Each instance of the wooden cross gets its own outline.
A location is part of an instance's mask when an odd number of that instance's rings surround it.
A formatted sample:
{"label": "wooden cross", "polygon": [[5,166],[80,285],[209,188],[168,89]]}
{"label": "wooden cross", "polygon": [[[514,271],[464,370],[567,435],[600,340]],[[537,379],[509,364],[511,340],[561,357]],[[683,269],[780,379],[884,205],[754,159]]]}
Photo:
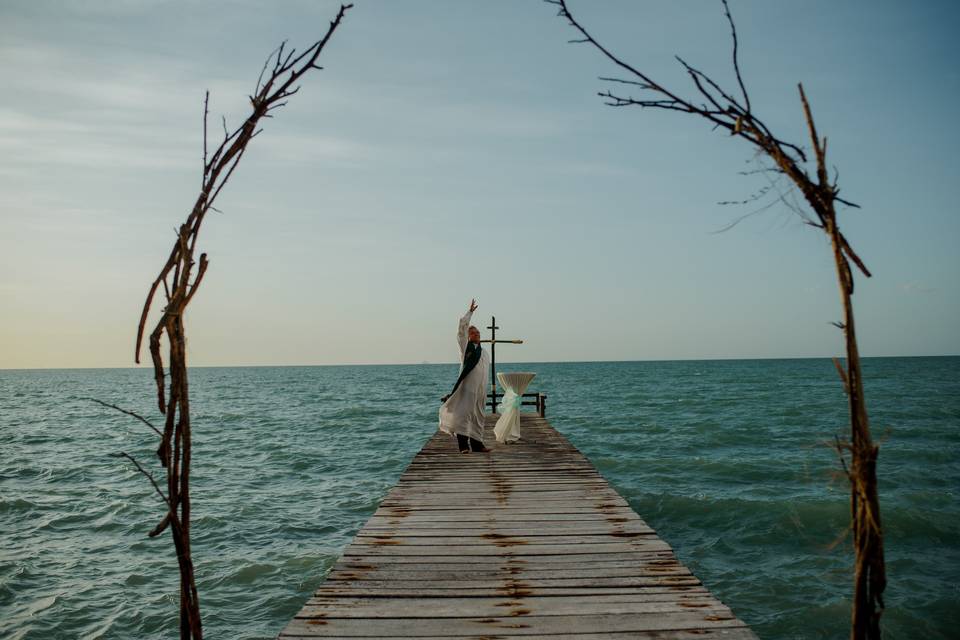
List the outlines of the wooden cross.
{"label": "wooden cross", "polygon": [[523,344],[523,340],[508,340],[496,338],[496,330],[500,328],[495,323],[495,316],[491,316],[491,325],[486,328],[491,329],[491,339],[487,340],[481,340],[482,343],[489,343],[491,346],[491,393],[490,400],[492,413],[496,413],[496,406],[497,384],[495,362],[495,347],[497,343],[519,344]]}

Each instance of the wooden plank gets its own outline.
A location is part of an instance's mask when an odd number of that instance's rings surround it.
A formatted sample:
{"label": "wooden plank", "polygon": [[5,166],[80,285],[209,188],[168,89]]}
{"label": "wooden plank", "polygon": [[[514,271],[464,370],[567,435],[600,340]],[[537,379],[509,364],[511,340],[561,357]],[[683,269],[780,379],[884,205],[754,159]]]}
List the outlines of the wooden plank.
{"label": "wooden plank", "polygon": [[486,534],[498,537],[503,536],[522,536],[532,534],[551,537],[584,535],[654,534],[653,530],[640,520],[612,523],[593,520],[556,523],[546,523],[527,520],[508,524],[487,523],[482,521],[462,523],[450,522],[423,522],[412,524],[369,523],[357,534],[357,538],[380,536],[391,533],[401,533],[405,536],[476,536]]}
{"label": "wooden plank", "polygon": [[[473,522],[509,523],[526,521],[555,523],[570,522],[597,522],[597,509],[591,509],[577,513],[549,511],[547,512],[533,513],[527,510],[512,510],[499,507],[496,511],[479,512],[475,510],[448,510],[425,513],[400,510],[380,509],[371,517],[369,523],[374,526],[381,522],[404,523],[415,524],[420,523]],[[643,521],[636,513],[628,509],[606,509],[603,513],[604,518],[608,523],[610,518],[618,518],[617,522],[625,520]]]}
{"label": "wooden plank", "polygon": [[415,494],[419,493],[442,494],[452,493],[461,496],[477,494],[487,494],[495,490],[508,486],[514,491],[538,494],[562,491],[592,492],[611,491],[608,484],[599,480],[585,480],[581,482],[573,482],[568,478],[552,478],[541,477],[517,483],[494,482],[475,478],[447,478],[437,481],[404,483],[396,485],[388,492],[387,496]]}
{"label": "wooden plank", "polygon": [[372,545],[351,543],[344,555],[359,554],[375,556],[391,555],[396,556],[436,556],[440,555],[459,556],[489,556],[500,557],[510,555],[511,551],[521,552],[525,555],[566,555],[570,553],[620,553],[635,550],[670,550],[669,546],[661,540],[655,538],[650,540],[635,539],[609,543],[577,544],[560,545],[556,544],[526,544],[521,541],[508,540],[499,545],[439,546],[393,544],[394,540]]}
{"label": "wooden plank", "polygon": [[560,545],[564,546],[618,543],[622,541],[640,544],[655,543],[663,543],[651,533],[620,533],[593,535],[587,534],[565,535],[531,535],[527,533],[521,536],[513,536],[490,532],[479,534],[446,537],[436,536],[404,536],[381,532],[372,532],[372,535],[356,536],[352,544],[381,546],[388,545],[429,546],[433,547],[450,546],[461,548],[484,547],[492,545],[502,548],[529,545],[536,547],[551,545]]}
{"label": "wooden plank", "polygon": [[481,567],[470,569],[445,569],[433,567],[414,567],[413,569],[379,568],[360,570],[344,567],[334,569],[327,576],[327,581],[368,579],[377,580],[418,580],[422,581],[439,580],[453,581],[460,580],[467,582],[471,580],[512,578],[525,580],[536,579],[637,577],[642,576],[673,575],[692,575],[688,569],[678,563],[667,565],[639,565],[631,567],[579,567],[547,568],[532,570],[525,567]]}
{"label": "wooden plank", "polygon": [[523,518],[505,519],[464,518],[461,522],[454,519],[445,519],[432,522],[428,520],[420,520],[409,523],[387,519],[375,521],[357,532],[357,536],[370,536],[379,535],[384,532],[397,532],[411,536],[441,534],[446,531],[461,532],[465,534],[480,532],[543,535],[576,535],[582,533],[592,533],[597,535],[620,532],[620,531],[650,534],[657,533],[641,520],[622,517],[618,514],[601,518],[570,518],[559,520],[535,520]]}
{"label": "wooden plank", "polygon": [[281,633],[279,638],[429,638],[433,639],[496,638],[602,640],[653,637],[663,640],[696,638],[755,639],[755,635],[676,558],[671,549],[602,477],[590,462],[544,419],[522,418],[523,441],[513,446],[494,445],[492,454],[459,455],[451,438],[438,434],[430,438],[294,620]]}
{"label": "wooden plank", "polygon": [[[660,640],[757,640],[756,636],[748,627],[731,627],[727,628],[664,630],[642,632],[634,631],[622,633],[592,633],[556,634],[544,635],[536,633],[520,636],[524,640],[641,640],[646,638]],[[464,636],[436,635],[431,636],[415,635],[381,635],[379,640],[422,640],[428,636],[431,640],[463,640]],[[504,640],[509,636],[487,633],[482,635],[472,636],[478,640]],[[345,636],[325,633],[321,636],[327,640],[354,640],[358,636]],[[283,639],[298,640],[318,637],[317,635],[303,636],[283,635]]]}
{"label": "wooden plank", "polygon": [[489,514],[495,508],[497,513],[523,513],[527,514],[560,513],[582,514],[587,513],[597,514],[598,513],[607,514],[611,512],[629,512],[630,508],[625,502],[617,501],[602,501],[587,503],[572,504],[568,501],[558,501],[551,503],[536,501],[517,502],[509,501],[488,500],[480,504],[473,501],[463,504],[438,502],[434,503],[392,502],[385,502],[381,505],[389,509],[394,509],[398,515],[405,511],[415,510],[424,512],[433,511],[468,511],[483,510]]}
{"label": "wooden plank", "polygon": [[352,563],[362,563],[375,565],[420,563],[481,564],[525,563],[521,566],[591,563],[611,563],[616,564],[634,562],[638,557],[663,556],[674,557],[670,550],[663,550],[646,552],[636,551],[605,553],[577,553],[531,556],[525,554],[522,547],[514,554],[509,556],[485,555],[458,556],[454,555],[381,555],[375,556],[361,553],[369,547],[348,547],[343,554],[343,560]]}
{"label": "wooden plank", "polygon": [[522,488],[500,484],[488,489],[474,491],[467,487],[463,491],[451,496],[451,492],[443,492],[433,491],[428,488],[420,489],[407,489],[400,491],[390,491],[383,500],[384,505],[394,502],[414,502],[424,504],[440,503],[447,504],[461,504],[467,502],[501,502],[505,499],[511,502],[528,502],[533,504],[558,500],[565,501],[610,502],[625,506],[625,500],[609,487],[602,489],[531,491]]}
{"label": "wooden plank", "polygon": [[439,571],[468,571],[478,569],[484,570],[509,568],[513,570],[528,571],[536,571],[601,567],[612,568],[629,568],[637,566],[680,564],[671,552],[654,552],[650,553],[610,554],[588,554],[549,556],[511,556],[507,557],[485,556],[473,556],[461,558],[438,556],[419,556],[414,559],[406,558],[344,556],[335,563],[333,568],[392,571],[400,572],[421,570],[421,567]]}
{"label": "wooden plank", "polygon": [[[419,588],[414,597],[407,589],[387,588],[352,588],[329,586],[321,586],[316,593],[316,597],[371,597],[405,599],[427,598],[462,597],[508,597],[512,599],[534,596],[554,597],[559,596],[584,596],[639,595],[647,593],[652,587],[606,587],[602,588],[570,587],[542,588],[532,591],[521,586],[507,585],[500,588],[479,588],[475,587],[458,589],[428,588]],[[696,585],[687,585],[683,588],[694,588]]]}
{"label": "wooden plank", "polygon": [[391,635],[415,635],[426,636],[457,633],[463,638],[490,633],[502,636],[523,636],[535,631],[542,634],[551,634],[585,632],[645,632],[676,629],[741,627],[745,625],[725,609],[718,610],[693,610],[667,615],[657,613],[624,615],[594,614],[571,616],[544,616],[466,617],[456,619],[455,624],[446,618],[374,618],[358,619],[314,617],[297,617],[290,623],[281,636],[297,635],[307,637],[316,637],[332,633],[349,637],[366,637],[381,638]]}
{"label": "wooden plank", "polygon": [[410,603],[415,600],[418,607],[433,613],[443,607],[456,607],[461,610],[471,605],[477,605],[478,611],[487,606],[497,606],[502,616],[504,607],[514,607],[520,601],[532,606],[533,610],[546,612],[551,611],[560,616],[566,611],[565,605],[576,606],[580,605],[612,603],[679,602],[701,602],[707,600],[718,602],[704,587],[679,595],[671,588],[652,588],[641,593],[612,595],[526,597],[517,599],[499,597],[493,598],[460,598],[456,597],[407,599],[403,601],[387,600],[380,598],[351,598],[316,596],[307,601],[308,606],[342,606],[359,609],[368,608],[378,611],[370,617],[391,617],[382,614],[391,606],[406,613],[411,611]]}
{"label": "wooden plank", "polygon": [[436,598],[394,600],[379,598],[312,598],[297,616],[307,618],[422,618],[427,610],[431,618],[464,618],[467,611],[471,617],[564,616],[598,614],[626,614],[647,613],[670,614],[684,613],[694,609],[730,614],[729,610],[713,597],[703,594],[678,600],[674,594],[666,593],[640,599],[635,596],[530,597],[515,600],[507,598]]}
{"label": "wooden plank", "polygon": [[409,588],[411,595],[416,595],[416,589],[422,588],[439,589],[498,589],[522,584],[523,588],[535,591],[539,589],[562,588],[574,588],[593,589],[613,587],[635,587],[677,585],[699,585],[699,581],[687,569],[684,575],[650,575],[615,577],[607,576],[589,577],[540,578],[532,575],[487,579],[462,579],[454,577],[445,580],[438,577],[432,580],[401,579],[379,580],[364,577],[348,580],[329,580],[325,583],[335,588],[348,589],[368,588],[374,590],[382,588],[395,589]]}

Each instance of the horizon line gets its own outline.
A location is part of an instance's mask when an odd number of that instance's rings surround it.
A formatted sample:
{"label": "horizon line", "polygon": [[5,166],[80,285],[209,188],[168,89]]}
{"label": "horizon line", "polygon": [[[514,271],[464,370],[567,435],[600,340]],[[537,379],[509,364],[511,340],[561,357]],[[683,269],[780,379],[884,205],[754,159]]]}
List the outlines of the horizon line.
{"label": "horizon line", "polygon": [[[794,356],[733,357],[697,358],[699,357],[680,358],[625,359],[615,360],[536,360],[503,362],[502,365],[529,364],[572,364],[648,362],[703,362],[726,361],[801,360],[821,360],[844,359],[844,356]],[[442,366],[459,364],[455,361],[433,362],[428,360],[418,362],[384,363],[338,363],[316,364],[220,364],[190,365],[187,369],[224,368],[300,368],[325,367],[359,367],[406,366]],[[72,370],[153,369],[152,364],[144,364],[129,366],[77,366],[55,367],[0,367],[0,371],[45,371]],[[960,356],[960,354],[946,354],[928,355],[895,355],[861,356],[861,360],[887,358],[948,358]]]}

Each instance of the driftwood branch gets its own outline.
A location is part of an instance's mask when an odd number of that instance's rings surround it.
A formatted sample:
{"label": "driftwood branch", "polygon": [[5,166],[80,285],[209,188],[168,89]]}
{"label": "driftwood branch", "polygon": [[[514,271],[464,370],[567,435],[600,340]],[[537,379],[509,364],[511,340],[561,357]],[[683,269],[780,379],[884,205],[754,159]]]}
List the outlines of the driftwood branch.
{"label": "driftwood branch", "polygon": [[698,92],[710,102],[710,107],[698,106],[691,100],[681,97],[679,93],[669,89],[638,68],[619,57],[599,42],[570,12],[566,0],[543,0],[548,4],[558,6],[558,15],[583,36],[574,42],[589,44],[620,69],[635,80],[629,80],[605,77],[601,79],[632,86],[660,97],[638,98],[616,94],[611,91],[600,92],[608,105],[617,107],[636,106],[695,114],[728,131],[733,135],[739,136],[762,148],[767,144],[775,144],[781,153],[796,161],[806,162],[806,155],[800,146],[779,139],[771,134],[769,128],[752,113],[748,94],[740,73],[736,50],[738,41],[734,22],[725,2],[724,7],[729,22],[734,43],[734,65],[742,95],[742,103],[729,92],[722,89],[719,84],[678,56],[676,58],[690,78]]}
{"label": "driftwood branch", "polygon": [[[335,18],[330,24],[325,35],[294,59],[283,57],[283,44],[271,56],[275,61],[271,76],[264,82],[262,71],[257,83],[259,90],[250,98],[252,112],[240,127],[228,134],[224,119],[224,139],[208,159],[205,144],[203,175],[203,182],[200,195],[179,234],[185,238],[196,234],[207,212],[212,206],[250,140],[257,133],[257,122],[286,98],[297,92],[298,88],[290,89],[306,72],[319,67],[315,63],[352,4],[341,5]],[[179,247],[175,245],[174,249],[148,293],[147,299],[142,310],[135,347],[135,362],[140,363],[139,355],[143,337],[143,330],[157,286],[173,269],[183,267]],[[208,103],[205,99],[204,116],[204,133],[207,129]],[[176,312],[165,309],[165,314]],[[264,68],[269,64],[269,57]]]}
{"label": "driftwood branch", "polygon": [[[838,197],[837,170],[831,183],[827,163],[828,139],[819,135],[803,84],[798,84],[799,97],[810,140],[813,168],[806,170],[807,156],[800,145],[782,140],[754,113],[740,67],[738,34],[727,0],[721,0],[732,38],[732,63],[739,91],[739,98],[682,58],[676,56],[699,97],[696,102],[656,81],[636,66],[626,62],[600,43],[571,14],[566,0],[544,0],[558,8],[558,13],[580,36],[575,42],[589,44],[625,74],[625,78],[602,78],[615,86],[641,91],[641,97],[619,94],[609,90],[600,93],[606,104],[615,107],[637,106],[685,113],[697,116],[747,142],[770,160],[778,173],[789,179],[804,198],[812,214],[798,211],[805,222],[823,231],[832,246],[844,317],[837,325],[845,334],[846,364],[834,360],[848,399],[851,439],[843,448],[850,451],[849,469],[841,454],[841,461],[851,487],[851,524],[855,550],[854,593],[851,620],[851,638],[856,640],[880,638],[879,620],[884,606],[882,595],[886,585],[882,531],[877,490],[876,467],[878,448],[872,441],[866,407],[853,310],[854,280],[851,261],[866,278],[872,275],[838,227],[836,204],[855,205]],[[842,451],[838,437],[836,450]],[[788,204],[782,192],[779,199]]]}
{"label": "driftwood branch", "polygon": [[[199,234],[208,211],[218,211],[214,204],[243,157],[250,143],[262,130],[259,125],[262,118],[269,118],[299,91],[298,81],[312,69],[320,69],[316,62],[352,4],[342,5],[323,37],[299,54],[284,43],[268,56],[258,77],[254,94],[249,96],[251,112],[239,127],[230,132],[223,117],[223,138],[211,152],[209,144],[209,91],[204,96],[202,126],[203,159],[200,191],[187,218],[175,231],[175,241],[168,257],[150,286],[139,317],[134,353],[135,362],[139,363],[149,314],[162,284],[165,303],[149,336],[149,347],[159,410],[164,416],[164,426],[160,429],[138,414],[98,400],[94,401],[132,416],[150,426],[161,438],[156,452],[161,466],[166,469],[166,492],[137,460],[125,453],[117,454],[130,460],[149,481],[168,507],[167,512],[148,535],[154,538],[169,528],[175,547],[180,575],[180,639],[202,640],[203,633],[191,549],[190,533],[191,519],[190,476],[192,459],[192,437],[184,314],[209,269],[208,254],[202,253],[195,259]],[[166,361],[161,349],[164,337],[168,348]]]}

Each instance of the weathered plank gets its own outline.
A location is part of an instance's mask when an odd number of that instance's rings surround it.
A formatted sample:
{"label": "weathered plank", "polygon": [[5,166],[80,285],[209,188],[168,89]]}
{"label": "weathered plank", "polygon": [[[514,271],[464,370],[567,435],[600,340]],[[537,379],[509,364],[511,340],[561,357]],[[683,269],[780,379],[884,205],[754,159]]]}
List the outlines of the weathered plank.
{"label": "weathered plank", "polygon": [[432,618],[462,618],[465,611],[469,611],[472,617],[535,616],[552,615],[556,616],[648,613],[667,614],[686,613],[694,609],[704,612],[720,613],[729,615],[729,608],[714,605],[709,595],[678,601],[669,594],[663,594],[668,599],[660,600],[627,601],[619,600],[614,596],[546,597],[525,599],[521,602],[502,598],[425,598],[418,601],[419,608],[414,609],[401,600],[392,600],[379,598],[357,599],[337,599],[331,598],[310,600],[298,616],[307,619],[320,616],[328,618],[423,618],[423,611],[428,610]]}
{"label": "weathered plank", "polygon": [[458,634],[462,637],[475,637],[479,635],[524,636],[533,633],[545,634],[601,632],[639,633],[678,629],[730,627],[745,627],[743,623],[722,605],[716,609],[696,609],[671,613],[597,614],[557,616],[525,616],[438,618],[331,618],[322,613],[315,615],[295,618],[283,632],[288,635],[322,637],[326,632],[346,636],[383,638],[392,635],[429,636]]}
{"label": "weathered plank", "polygon": [[636,550],[641,551],[670,550],[670,546],[658,538],[650,540],[631,540],[613,543],[557,545],[527,544],[506,539],[501,545],[463,545],[437,546],[393,544],[389,539],[378,545],[365,545],[353,543],[344,554],[360,553],[372,556],[399,556],[446,555],[455,557],[474,556],[504,557],[520,550],[526,555],[564,555],[570,553],[622,553]]}
{"label": "weathered plank", "polygon": [[[565,509],[563,513],[553,512],[532,513],[527,510],[514,510],[498,507],[495,511],[453,510],[422,512],[405,511],[398,513],[385,509],[378,510],[371,518],[371,524],[385,521],[389,522],[411,524],[427,522],[474,522],[509,523],[521,521],[559,523],[557,522],[580,521],[597,522],[597,509],[590,509],[575,513]],[[640,520],[639,516],[629,508],[604,510],[605,519],[610,523],[610,518],[616,518],[620,521],[629,520]]]}
{"label": "weathered plank", "polygon": [[535,521],[526,520],[507,524],[476,522],[461,523],[449,522],[423,522],[412,524],[395,524],[370,522],[358,533],[357,538],[379,536],[391,532],[402,532],[404,536],[466,536],[488,534],[493,537],[504,536],[519,536],[532,535],[554,537],[576,535],[598,535],[619,536],[623,534],[652,534],[653,530],[640,520],[612,523],[601,521],[577,521],[561,523],[546,523]]}
{"label": "weathered plank", "polygon": [[694,608],[708,608],[714,602],[706,590],[680,598],[674,592],[666,592],[637,595],[529,597],[520,601],[503,598],[424,598],[417,601],[418,608],[411,608],[405,599],[394,600],[379,598],[333,598],[327,597],[311,598],[301,613],[302,618],[328,611],[328,617],[382,617],[386,618],[423,617],[423,611],[429,611],[432,617],[463,617],[463,612],[468,609],[474,617],[536,615],[573,615],[607,613],[646,613],[688,610]]}
{"label": "weathered plank", "polygon": [[514,572],[551,570],[567,568],[620,567],[627,569],[652,565],[680,565],[671,551],[660,552],[617,554],[582,554],[543,556],[525,556],[491,557],[475,556],[462,558],[439,556],[425,556],[389,558],[377,558],[375,563],[368,563],[363,556],[342,556],[334,566],[352,569],[388,571],[418,571],[422,567],[432,567],[438,570],[463,571],[478,569],[509,569]]}
{"label": "weathered plank", "polygon": [[432,567],[417,567],[418,571],[388,570],[378,569],[367,571],[345,568],[336,568],[327,575],[327,581],[342,580],[398,580],[430,582],[435,581],[446,581],[467,583],[479,580],[501,580],[510,577],[527,581],[554,579],[576,579],[580,584],[585,579],[627,578],[672,575],[691,576],[689,569],[678,564],[664,566],[656,565],[636,568],[628,567],[569,567],[550,569],[510,571],[514,567],[497,567],[455,570]]}
{"label": "weathered plank", "polygon": [[650,637],[679,640],[691,638],[754,639],[754,634],[677,559],[669,545],[610,487],[590,462],[541,417],[523,416],[523,441],[513,445],[492,445],[492,454],[459,454],[450,438],[439,434],[430,438],[331,570],[314,595],[280,634],[282,640],[314,638],[430,638],[434,639],[497,638],[603,640]]}
{"label": "weathered plank", "polygon": [[582,553],[532,556],[524,555],[522,549],[517,554],[500,556],[492,555],[485,556],[479,555],[458,557],[454,555],[369,556],[361,553],[366,547],[347,547],[341,560],[353,563],[363,563],[381,566],[391,564],[439,563],[456,565],[465,564],[499,565],[505,563],[525,563],[520,566],[540,566],[588,563],[625,564],[635,562],[637,558],[654,556],[674,558],[671,550],[644,552],[636,551],[621,553]]}
{"label": "weathered plank", "polygon": [[[671,630],[661,630],[653,632],[573,633],[567,633],[544,635],[537,633],[520,636],[523,640],[635,640],[639,638],[655,638],[659,640],[737,640],[756,640],[756,635],[747,627]],[[284,639],[295,640],[322,637],[326,640],[354,640],[358,637],[372,637],[366,636],[325,634],[321,636],[313,635],[283,635]],[[506,640],[514,636],[502,635],[490,631],[486,633],[466,637],[478,640]],[[399,635],[376,636],[381,640],[421,640],[424,635]],[[464,636],[437,635],[428,637],[432,640],[463,640]]]}

